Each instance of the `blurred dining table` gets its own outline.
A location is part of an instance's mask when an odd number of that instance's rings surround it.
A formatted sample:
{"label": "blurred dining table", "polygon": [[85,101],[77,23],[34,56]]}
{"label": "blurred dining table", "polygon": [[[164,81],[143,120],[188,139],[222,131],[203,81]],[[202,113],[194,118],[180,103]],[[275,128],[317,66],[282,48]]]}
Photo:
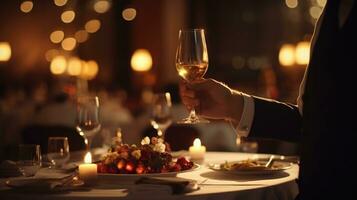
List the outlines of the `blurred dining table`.
{"label": "blurred dining table", "polygon": [[253,199],[295,199],[298,193],[298,187],[296,181],[298,176],[299,168],[297,164],[292,164],[292,167],[280,172],[266,175],[258,174],[247,175],[222,173],[213,170],[208,167],[214,163],[223,163],[226,161],[235,161],[255,158],[270,155],[234,152],[206,152],[204,160],[197,169],[183,173],[178,173],[177,177],[193,180],[197,181],[199,189],[192,192],[180,194],[173,194],[160,186],[149,187],[145,190],[142,189],[143,185],[138,185],[130,182],[110,181],[103,181],[99,180],[98,184],[84,189],[78,189],[61,192],[48,192],[44,193],[28,192],[22,192],[18,190],[9,188],[5,184],[6,178],[0,178],[0,196],[2,200],[9,199],[68,199],[223,199],[227,200],[234,199],[242,199],[246,200]]}

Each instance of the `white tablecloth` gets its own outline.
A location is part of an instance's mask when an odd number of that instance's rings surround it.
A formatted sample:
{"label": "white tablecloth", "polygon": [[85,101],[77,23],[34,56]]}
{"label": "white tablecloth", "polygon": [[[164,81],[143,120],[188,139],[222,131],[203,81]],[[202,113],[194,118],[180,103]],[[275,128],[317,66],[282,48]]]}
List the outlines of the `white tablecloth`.
{"label": "white tablecloth", "polygon": [[[257,155],[253,154],[226,152],[206,152],[205,161],[200,168],[191,172],[182,173],[178,174],[178,177],[197,180],[201,184],[199,190],[181,195],[171,195],[165,190],[158,187],[151,192],[147,192],[140,194],[140,192],[132,193],[129,191],[135,191],[136,185],[115,183],[117,184],[100,184],[87,190],[53,194],[27,194],[12,191],[2,186],[0,193],[1,199],[64,199],[153,199],[222,199],[226,200],[233,199],[294,199],[298,193],[298,189],[295,180],[298,176],[298,164],[282,173],[275,175],[264,176],[260,175],[250,176],[228,175],[213,171],[207,167],[206,163],[221,163],[225,161],[232,161],[250,158]],[[3,183],[5,179],[0,180]]]}

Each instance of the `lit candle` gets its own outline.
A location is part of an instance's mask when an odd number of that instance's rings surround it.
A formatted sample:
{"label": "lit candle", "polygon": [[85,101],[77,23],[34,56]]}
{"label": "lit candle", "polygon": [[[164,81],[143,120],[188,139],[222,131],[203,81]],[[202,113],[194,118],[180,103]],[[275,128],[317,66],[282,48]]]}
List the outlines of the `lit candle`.
{"label": "lit candle", "polygon": [[201,142],[199,138],[196,138],[193,143],[193,146],[190,146],[189,149],[189,154],[191,158],[191,160],[202,160],[204,159],[204,155],[206,151],[206,147],[202,145],[201,146]]}
{"label": "lit candle", "polygon": [[97,177],[97,165],[92,163],[92,157],[90,152],[87,152],[84,159],[84,164],[80,164],[79,167],[79,176],[88,186],[88,184],[92,184],[96,181]]}

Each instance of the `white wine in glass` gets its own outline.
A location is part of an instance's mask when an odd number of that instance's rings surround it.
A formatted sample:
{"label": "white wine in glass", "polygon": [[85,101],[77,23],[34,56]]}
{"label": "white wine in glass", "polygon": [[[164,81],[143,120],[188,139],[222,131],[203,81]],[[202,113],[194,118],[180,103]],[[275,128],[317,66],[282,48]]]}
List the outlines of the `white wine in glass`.
{"label": "white wine in glass", "polygon": [[[206,42],[204,29],[190,29],[186,30],[179,30],[179,43],[177,48],[176,57],[176,68],[178,72],[179,76],[189,83],[195,81],[202,79],[206,72],[208,68],[208,54]],[[192,109],[188,117],[184,119],[177,122],[178,123],[190,124],[197,123],[208,123],[209,121],[196,115],[195,109]]]}

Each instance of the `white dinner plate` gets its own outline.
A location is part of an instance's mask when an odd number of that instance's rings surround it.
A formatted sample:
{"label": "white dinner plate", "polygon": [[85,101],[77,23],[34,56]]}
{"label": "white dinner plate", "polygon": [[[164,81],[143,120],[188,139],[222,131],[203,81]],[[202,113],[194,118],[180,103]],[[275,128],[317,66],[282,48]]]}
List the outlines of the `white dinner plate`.
{"label": "white dinner plate", "polygon": [[[278,173],[291,168],[293,164],[289,162],[279,161],[275,161],[272,166],[268,168],[263,166],[252,167],[241,169],[226,169],[221,165],[224,163],[220,164],[211,164],[210,163],[209,168],[215,171],[229,174],[244,175],[270,175]],[[239,162],[240,161],[235,161],[233,162],[227,162],[230,164]]]}

